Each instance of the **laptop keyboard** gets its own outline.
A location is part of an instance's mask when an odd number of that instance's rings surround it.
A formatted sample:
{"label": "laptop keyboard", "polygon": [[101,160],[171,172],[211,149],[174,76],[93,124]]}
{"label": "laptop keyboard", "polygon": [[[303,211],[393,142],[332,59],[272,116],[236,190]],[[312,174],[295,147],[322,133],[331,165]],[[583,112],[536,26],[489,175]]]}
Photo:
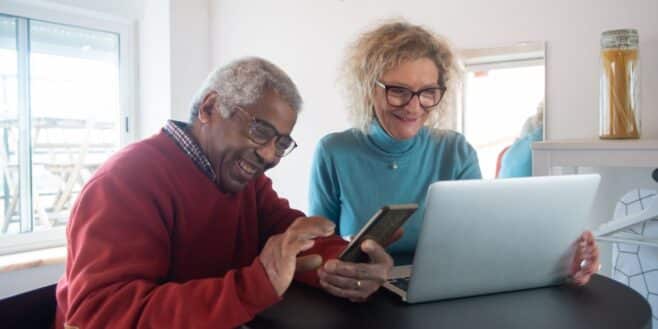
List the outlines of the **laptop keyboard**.
{"label": "laptop keyboard", "polygon": [[408,290],[409,282],[410,277],[405,277],[407,278],[403,278],[393,279],[389,280],[389,283],[403,290],[403,291],[407,291]]}

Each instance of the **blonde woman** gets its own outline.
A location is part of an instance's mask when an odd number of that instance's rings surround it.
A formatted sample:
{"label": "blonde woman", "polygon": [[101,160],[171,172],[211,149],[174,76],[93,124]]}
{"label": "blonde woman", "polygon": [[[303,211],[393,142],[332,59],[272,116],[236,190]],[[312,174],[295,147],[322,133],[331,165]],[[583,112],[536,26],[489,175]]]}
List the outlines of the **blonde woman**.
{"label": "blonde woman", "polygon": [[[336,223],[337,233],[343,236],[351,236],[357,233],[374,212],[383,205],[397,203],[417,203],[421,206],[405,225],[403,237],[388,249],[397,262],[409,261],[414,251],[420,230],[426,191],[431,183],[442,180],[480,179],[481,175],[476,152],[460,132],[438,129],[454,97],[460,72],[453,50],[443,38],[422,27],[404,22],[392,22],[380,26],[361,35],[349,48],[344,66],[344,77],[353,129],[327,135],[318,144],[313,161],[309,196],[310,214],[327,217]],[[598,251],[589,233],[582,236],[583,246],[578,253],[591,260],[583,270],[574,272],[574,281],[585,283],[598,264]]]}

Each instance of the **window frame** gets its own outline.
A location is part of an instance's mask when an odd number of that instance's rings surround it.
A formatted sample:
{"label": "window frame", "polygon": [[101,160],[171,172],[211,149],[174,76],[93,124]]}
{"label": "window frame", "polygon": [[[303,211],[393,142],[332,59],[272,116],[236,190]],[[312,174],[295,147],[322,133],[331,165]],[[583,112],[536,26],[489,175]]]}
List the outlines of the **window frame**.
{"label": "window frame", "polygon": [[[0,13],[9,16],[83,28],[114,33],[118,35],[119,41],[119,78],[120,138],[119,147],[124,146],[135,140],[135,113],[137,98],[136,91],[137,81],[136,58],[136,23],[130,19],[69,6],[38,1],[19,2],[11,1],[0,2]],[[53,228],[43,231],[0,236],[0,256],[10,254],[66,245],[65,226]],[[32,184],[30,184],[30,189],[24,189],[31,200]],[[25,197],[21,193],[21,200]],[[18,45],[21,40],[17,40]]]}

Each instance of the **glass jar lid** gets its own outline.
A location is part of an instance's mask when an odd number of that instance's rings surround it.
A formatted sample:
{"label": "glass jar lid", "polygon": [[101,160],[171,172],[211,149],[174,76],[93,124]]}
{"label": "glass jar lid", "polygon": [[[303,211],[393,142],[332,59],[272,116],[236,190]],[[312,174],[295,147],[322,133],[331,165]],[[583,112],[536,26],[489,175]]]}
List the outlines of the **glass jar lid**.
{"label": "glass jar lid", "polygon": [[637,48],[639,41],[638,31],[635,29],[619,29],[617,30],[604,31],[601,35],[601,48]]}

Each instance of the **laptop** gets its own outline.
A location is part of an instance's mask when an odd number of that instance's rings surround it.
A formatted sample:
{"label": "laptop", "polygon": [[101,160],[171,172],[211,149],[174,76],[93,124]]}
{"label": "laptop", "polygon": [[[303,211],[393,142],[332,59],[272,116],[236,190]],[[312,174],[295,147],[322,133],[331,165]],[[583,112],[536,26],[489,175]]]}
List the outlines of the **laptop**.
{"label": "laptop", "polygon": [[412,265],[394,267],[389,281],[383,286],[401,296],[405,302],[415,303],[556,285],[563,283],[568,275],[574,243],[585,229],[600,179],[598,174],[479,180],[443,181],[430,185],[426,199],[426,210]]}

